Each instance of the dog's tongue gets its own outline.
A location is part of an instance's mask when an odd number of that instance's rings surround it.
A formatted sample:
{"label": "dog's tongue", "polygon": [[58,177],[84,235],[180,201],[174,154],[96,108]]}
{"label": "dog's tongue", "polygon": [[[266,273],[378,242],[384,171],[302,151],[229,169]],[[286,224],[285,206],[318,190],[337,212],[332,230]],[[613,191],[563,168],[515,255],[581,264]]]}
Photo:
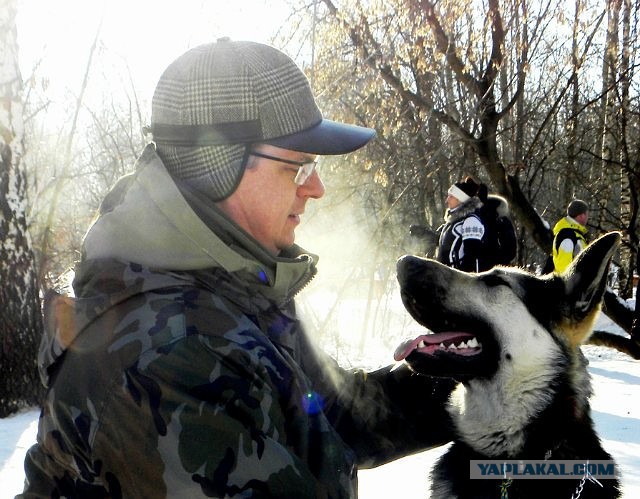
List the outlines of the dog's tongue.
{"label": "dog's tongue", "polygon": [[414,339],[404,341],[396,350],[394,354],[394,360],[399,361],[404,360],[410,353],[417,349],[419,344],[423,341],[426,348],[432,346],[436,347],[442,343],[447,344],[464,342],[475,337],[472,334],[463,332],[443,332],[441,333],[437,333],[422,335]]}

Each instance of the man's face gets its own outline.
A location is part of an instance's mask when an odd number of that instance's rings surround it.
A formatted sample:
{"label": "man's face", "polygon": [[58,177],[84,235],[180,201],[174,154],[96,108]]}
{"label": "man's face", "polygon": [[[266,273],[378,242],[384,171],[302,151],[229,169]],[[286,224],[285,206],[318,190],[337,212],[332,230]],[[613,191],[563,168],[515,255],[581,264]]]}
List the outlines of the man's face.
{"label": "man's face", "polygon": [[574,219],[579,223],[584,226],[586,226],[588,219],[588,212],[586,212],[576,216]]}
{"label": "man's face", "polygon": [[[282,250],[291,246],[295,240],[295,230],[305,209],[306,203],[310,198],[319,199],[324,195],[325,188],[317,172],[313,172],[303,185],[298,185],[293,181],[299,169],[296,165],[256,156],[249,156],[247,167],[236,191],[228,198],[219,203],[219,207],[233,220],[275,256]],[[288,150],[261,144],[253,147],[255,152],[282,159],[301,163],[315,161],[315,155]]]}

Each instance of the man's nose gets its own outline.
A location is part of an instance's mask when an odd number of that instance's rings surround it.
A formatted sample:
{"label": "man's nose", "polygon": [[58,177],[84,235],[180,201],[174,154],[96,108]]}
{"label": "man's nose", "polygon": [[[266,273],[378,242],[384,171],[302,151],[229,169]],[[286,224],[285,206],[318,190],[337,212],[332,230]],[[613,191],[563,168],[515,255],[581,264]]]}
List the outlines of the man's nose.
{"label": "man's nose", "polygon": [[298,195],[302,197],[307,197],[317,199],[321,198],[325,193],[325,187],[317,171],[314,171],[304,184],[298,187]]}

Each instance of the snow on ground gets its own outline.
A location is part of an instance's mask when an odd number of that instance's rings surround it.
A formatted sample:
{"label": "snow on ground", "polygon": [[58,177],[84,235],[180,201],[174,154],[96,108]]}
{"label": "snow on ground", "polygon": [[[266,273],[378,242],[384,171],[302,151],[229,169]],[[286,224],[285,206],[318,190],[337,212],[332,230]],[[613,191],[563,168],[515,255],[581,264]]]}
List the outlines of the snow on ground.
{"label": "snow on ground", "polygon": [[[640,362],[610,349],[586,345],[584,349],[590,363],[589,367],[593,380],[595,393],[592,399],[593,418],[604,445],[617,461],[622,473],[623,492],[626,499],[640,498]],[[359,493],[361,499],[373,499],[395,497],[406,499],[425,499],[428,495],[428,473],[433,463],[446,447],[436,449],[398,460],[371,470],[361,470],[359,474]],[[0,499],[10,499],[21,490],[24,475],[22,465],[25,452],[34,441],[37,429],[38,410],[31,410],[0,421]]]}
{"label": "snow on ground", "polygon": [[34,409],[30,411],[21,413],[5,419],[0,419],[0,499],[13,498],[15,494],[21,491],[24,478],[23,463],[25,452],[35,441],[39,411]]}

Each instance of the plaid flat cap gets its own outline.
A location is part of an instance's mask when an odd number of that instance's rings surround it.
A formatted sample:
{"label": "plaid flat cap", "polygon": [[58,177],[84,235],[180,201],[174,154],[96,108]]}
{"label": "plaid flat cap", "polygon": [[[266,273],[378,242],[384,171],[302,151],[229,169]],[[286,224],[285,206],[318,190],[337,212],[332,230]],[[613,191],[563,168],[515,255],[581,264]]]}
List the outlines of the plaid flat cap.
{"label": "plaid flat cap", "polygon": [[375,134],[374,130],[324,119],[316,104],[307,78],[289,57],[275,48],[260,43],[222,39],[214,43],[202,45],[188,51],[173,62],[161,76],[152,99],[151,132],[159,154],[171,174],[204,192],[215,201],[225,199],[235,190],[244,170],[245,145],[258,142],[307,153],[323,155],[341,154],[353,151],[365,145]]}

